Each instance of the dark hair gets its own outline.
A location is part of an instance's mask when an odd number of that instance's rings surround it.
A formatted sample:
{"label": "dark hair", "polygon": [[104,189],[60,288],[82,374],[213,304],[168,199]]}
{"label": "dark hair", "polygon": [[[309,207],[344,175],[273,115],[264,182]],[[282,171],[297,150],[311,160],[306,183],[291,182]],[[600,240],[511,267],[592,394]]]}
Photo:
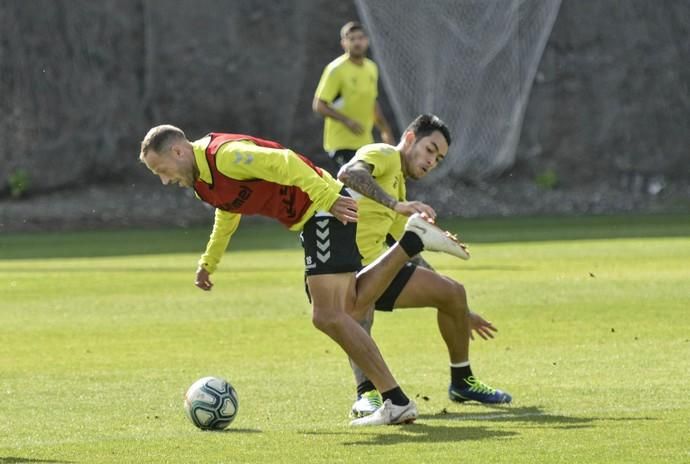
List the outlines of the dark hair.
{"label": "dark hair", "polygon": [[154,127],[147,133],[141,144],[140,157],[142,160],[150,150],[160,154],[167,150],[169,143],[176,139],[186,139],[184,132],[180,129],[171,125],[166,124]]}
{"label": "dark hair", "polygon": [[406,131],[412,131],[418,139],[431,135],[435,131],[441,132],[450,147],[451,141],[451,137],[450,132],[447,126],[439,117],[432,114],[426,113],[418,116],[413,120],[407,128]]}
{"label": "dark hair", "polygon": [[340,33],[341,39],[345,39],[348,34],[355,31],[361,31],[367,34],[362,25],[362,24],[356,21],[350,21],[341,28]]}

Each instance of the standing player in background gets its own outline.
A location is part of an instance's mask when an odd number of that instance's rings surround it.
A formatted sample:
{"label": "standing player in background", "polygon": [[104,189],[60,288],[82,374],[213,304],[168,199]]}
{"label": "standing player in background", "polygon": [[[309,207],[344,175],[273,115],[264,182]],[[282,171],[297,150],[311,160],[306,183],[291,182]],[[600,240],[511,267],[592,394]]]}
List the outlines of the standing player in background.
{"label": "standing player in background", "polygon": [[324,124],[323,145],[336,166],[331,174],[336,175],[339,167],[349,161],[360,147],[375,142],[372,133],[374,125],[378,128],[383,142],[391,144],[395,143],[390,126],[384,116],[377,100],[378,92],[378,66],[366,56],[369,44],[368,38],[361,24],[357,22],[349,22],[340,29],[341,45],[345,53],[331,62],[325,67],[315,93],[312,107],[315,112],[323,116],[325,120]]}
{"label": "standing player in background", "polygon": [[397,383],[371,337],[350,315],[354,307],[372,305],[408,259],[425,249],[444,251],[457,255],[463,252],[459,244],[420,216],[410,217],[403,239],[375,263],[356,274],[361,268],[361,258],[356,245],[357,203],[345,193],[342,184],[298,154],[276,143],[246,135],[213,133],[191,143],[181,129],[170,125],[160,125],[149,130],[141,144],[140,159],[163,183],[192,188],[200,199],[216,208],[214,227],[196,273],[196,285],[203,290],[212,290],[210,275],[216,268],[243,214],[259,214],[276,219],[291,230],[302,231],[306,280],[311,295],[313,324],[337,343],[362,369],[382,393],[384,401],[378,412],[379,422],[352,423],[358,425],[396,424],[414,421],[417,416],[416,406],[405,394]]}
{"label": "standing player in background", "polygon": [[[407,128],[397,146],[380,143],[368,145],[359,149],[353,159],[341,169],[338,178],[350,189],[362,195],[358,198],[359,214],[357,241],[365,266],[386,251],[387,235],[399,237],[409,216],[415,213],[422,213],[432,218],[437,216],[431,207],[419,201],[406,201],[406,178],[419,179],[425,176],[441,162],[447,154],[451,139],[447,126],[437,116],[426,114],[417,117]],[[420,267],[411,261],[402,269],[374,305],[376,310],[391,311],[395,308],[411,308],[430,307],[437,308],[437,323],[449,354],[451,379],[448,389],[449,398],[454,402],[477,401],[483,403],[510,403],[512,399],[508,393],[491,387],[474,376],[469,362],[469,344],[473,329],[484,339],[493,338],[494,326],[469,309],[465,289],[459,282],[436,273],[422,259]],[[380,396],[371,383],[357,366],[353,365],[357,386],[358,398],[352,408],[352,415],[362,417],[374,413],[381,403]],[[356,307],[352,316],[370,334],[374,315],[374,307]]]}

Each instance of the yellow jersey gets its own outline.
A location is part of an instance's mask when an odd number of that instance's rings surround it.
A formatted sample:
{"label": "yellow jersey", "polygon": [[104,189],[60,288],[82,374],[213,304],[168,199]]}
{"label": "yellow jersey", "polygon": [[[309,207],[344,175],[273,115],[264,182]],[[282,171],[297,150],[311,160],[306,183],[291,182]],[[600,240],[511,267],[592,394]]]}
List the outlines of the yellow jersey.
{"label": "yellow jersey", "polygon": [[[380,203],[356,193],[352,196],[357,199],[359,206],[357,232],[357,244],[363,258],[362,263],[366,265],[372,262],[387,249],[386,236],[390,233],[397,241],[402,235],[407,217],[399,214]],[[388,194],[399,201],[404,201],[406,197],[406,189],[400,152],[393,146],[382,143],[365,145],[359,149],[351,162],[362,161],[373,167],[372,175],[379,186]]]}
{"label": "yellow jersey", "polygon": [[361,125],[364,131],[360,134],[355,134],[349,128],[339,121],[329,117],[325,117],[323,139],[324,149],[328,152],[344,149],[355,150],[374,141],[372,134],[375,116],[375,106],[378,93],[378,67],[372,60],[365,58],[360,66],[350,60],[348,54],[344,54],[331,62],[325,67],[315,93],[317,98],[326,102],[338,111]]}

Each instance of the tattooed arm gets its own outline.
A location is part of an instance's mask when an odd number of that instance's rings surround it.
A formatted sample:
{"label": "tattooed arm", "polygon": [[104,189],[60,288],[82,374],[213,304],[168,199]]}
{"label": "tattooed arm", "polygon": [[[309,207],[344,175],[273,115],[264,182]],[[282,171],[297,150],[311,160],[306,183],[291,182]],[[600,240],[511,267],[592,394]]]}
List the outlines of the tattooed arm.
{"label": "tattooed arm", "polygon": [[430,206],[418,201],[399,201],[384,191],[378,184],[372,175],[373,167],[369,164],[360,160],[353,163],[349,163],[342,167],[338,175],[338,179],[351,189],[391,209],[397,213],[407,216],[409,216],[417,212],[426,214],[433,219],[437,216],[435,212]]}
{"label": "tattooed arm", "polygon": [[338,174],[338,179],[348,187],[369,198],[391,209],[395,210],[398,201],[383,190],[372,176],[373,166],[363,161],[358,161],[343,166]]}

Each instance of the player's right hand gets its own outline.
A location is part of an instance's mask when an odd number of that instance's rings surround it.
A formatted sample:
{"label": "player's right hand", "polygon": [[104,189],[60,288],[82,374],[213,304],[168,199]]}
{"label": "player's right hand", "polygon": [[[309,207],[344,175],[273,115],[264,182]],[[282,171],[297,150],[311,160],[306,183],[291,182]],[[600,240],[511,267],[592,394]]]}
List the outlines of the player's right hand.
{"label": "player's right hand", "polygon": [[195,285],[199,288],[206,291],[211,291],[213,284],[210,279],[210,275],[208,271],[204,268],[201,265],[197,270],[196,274]]}
{"label": "player's right hand", "polygon": [[406,216],[410,216],[416,213],[421,213],[426,220],[430,219],[433,224],[437,215],[434,209],[430,206],[422,202],[416,201],[403,201],[397,203],[393,209],[396,213],[401,214]]}
{"label": "player's right hand", "polygon": [[344,224],[351,222],[357,222],[358,218],[357,212],[358,208],[356,200],[350,197],[343,196],[339,196],[329,211],[333,216]]}

